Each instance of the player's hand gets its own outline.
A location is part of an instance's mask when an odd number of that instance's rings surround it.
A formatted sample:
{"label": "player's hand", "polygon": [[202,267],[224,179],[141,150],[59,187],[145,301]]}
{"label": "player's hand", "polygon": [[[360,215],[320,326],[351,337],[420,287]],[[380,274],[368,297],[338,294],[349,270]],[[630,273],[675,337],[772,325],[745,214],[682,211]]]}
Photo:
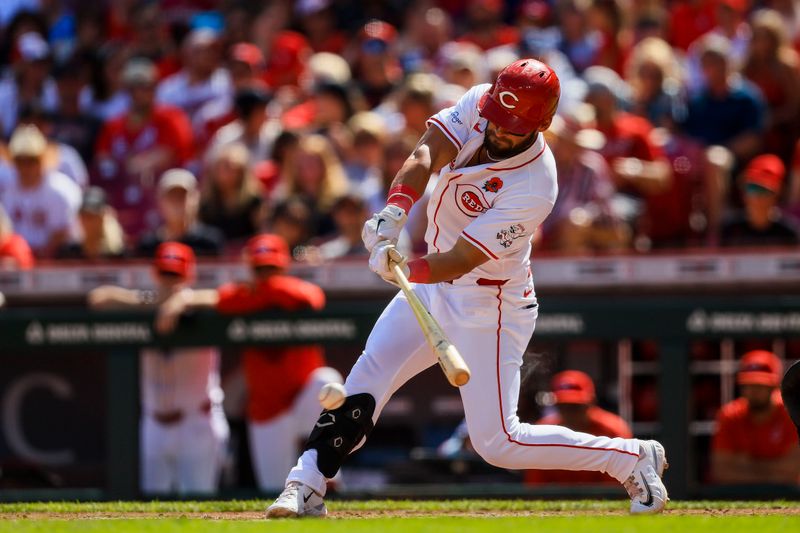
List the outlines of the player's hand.
{"label": "player's hand", "polygon": [[170,333],[176,328],[181,316],[186,310],[188,306],[188,298],[184,289],[173,294],[162,303],[158,309],[154,325],[157,332],[162,335]]}
{"label": "player's hand", "polygon": [[409,274],[409,269],[407,265],[407,258],[400,253],[392,242],[387,240],[382,240],[377,243],[372,250],[369,262],[370,269],[386,281],[392,284],[397,285],[394,273],[391,267],[392,263],[398,263],[406,276],[407,278]]}
{"label": "player's hand", "polygon": [[381,211],[373,215],[364,225],[362,232],[362,239],[368,251],[372,252],[378,242],[386,240],[396,244],[402,229],[408,218],[404,210],[399,207],[392,205],[388,205]]}

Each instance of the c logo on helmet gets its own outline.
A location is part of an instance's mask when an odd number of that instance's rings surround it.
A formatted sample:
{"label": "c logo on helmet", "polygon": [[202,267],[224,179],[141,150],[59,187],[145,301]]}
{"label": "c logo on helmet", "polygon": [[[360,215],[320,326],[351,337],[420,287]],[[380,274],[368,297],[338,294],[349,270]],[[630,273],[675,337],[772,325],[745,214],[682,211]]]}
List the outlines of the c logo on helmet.
{"label": "c logo on helmet", "polygon": [[517,105],[507,103],[505,100],[506,96],[512,98],[516,102],[520,101],[516,95],[509,91],[504,91],[499,93],[499,99],[501,104],[505,107],[510,109],[514,109]]}

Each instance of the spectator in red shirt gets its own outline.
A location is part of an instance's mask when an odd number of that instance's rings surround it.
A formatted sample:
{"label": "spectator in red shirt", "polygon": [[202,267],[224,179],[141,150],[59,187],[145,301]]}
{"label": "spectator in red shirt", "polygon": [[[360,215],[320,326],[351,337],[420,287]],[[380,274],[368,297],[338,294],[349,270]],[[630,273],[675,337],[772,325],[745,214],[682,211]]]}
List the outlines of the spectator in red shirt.
{"label": "spectator in red shirt", "polygon": [[[319,414],[318,392],[326,384],[332,382],[342,383],[342,377],[336,370],[326,367],[322,347],[318,345],[266,348],[246,348],[243,353],[243,366],[249,393],[248,408],[250,446],[257,482],[262,490],[275,490],[283,487],[285,476],[293,465],[298,449],[298,444]],[[166,301],[160,308],[157,326],[160,331],[170,331],[181,314],[191,308],[214,308],[224,314],[252,313],[272,309],[289,312],[307,309],[319,310],[325,306],[325,295],[318,286],[284,274],[290,262],[289,250],[285,241],[276,235],[262,234],[251,239],[246,246],[246,261],[252,272],[252,282],[233,283],[214,289],[180,293]]]}
{"label": "spectator in red shirt", "polygon": [[298,16],[299,24],[308,38],[308,42],[313,52],[328,52],[338,54],[342,53],[347,43],[345,34],[337,29],[337,23],[336,14],[331,6],[331,0],[301,0],[295,4],[295,11]]}
{"label": "spectator in red shirt", "polygon": [[34,264],[34,258],[31,249],[25,240],[19,235],[14,233],[12,224],[1,203],[0,205],[0,270],[7,269],[15,269],[26,270],[32,268]]}
{"label": "spectator in red shirt", "polygon": [[768,483],[797,484],[800,477],[800,449],[798,445],[798,436],[794,425],[785,408],[778,388],[782,374],[781,362],[775,354],[764,350],[755,350],[744,355],[740,362],[737,382],[740,386],[741,397],[723,406],[717,416],[717,427],[712,442],[712,475],[716,482],[725,484]]}
{"label": "spectator in red shirt", "polygon": [[485,50],[504,45],[515,44],[519,41],[519,34],[515,27],[506,25],[502,22],[504,3],[500,0],[471,0],[468,4],[466,12],[470,30],[459,40],[475,44]]}
{"label": "spectator in red shirt", "polygon": [[[581,371],[569,370],[555,375],[552,380],[552,391],[555,398],[557,413],[544,417],[535,423],[542,425],[561,425],[576,431],[611,437],[632,438],[632,432],[624,420],[618,416],[595,405],[595,387],[590,377]],[[529,470],[525,472],[525,484],[559,483],[564,484],[591,483],[615,483],[613,479],[605,473],[595,472],[547,470]]]}
{"label": "spectator in red shirt", "polygon": [[692,43],[698,38],[713,29],[716,23],[716,0],[677,0],[670,9],[670,19],[669,40],[672,45],[682,50],[687,51]]}
{"label": "spectator in red shirt", "polygon": [[191,127],[185,114],[179,109],[155,104],[156,68],[149,60],[139,58],[129,61],[124,68],[123,81],[130,92],[131,104],[128,112],[106,123],[99,137],[96,149],[96,160],[97,170],[95,184],[107,191],[110,205],[116,209],[121,224],[127,235],[134,239],[144,231],[155,228],[159,221],[156,205],[156,184],[158,176],[169,168],[182,165],[192,157],[193,141]]}

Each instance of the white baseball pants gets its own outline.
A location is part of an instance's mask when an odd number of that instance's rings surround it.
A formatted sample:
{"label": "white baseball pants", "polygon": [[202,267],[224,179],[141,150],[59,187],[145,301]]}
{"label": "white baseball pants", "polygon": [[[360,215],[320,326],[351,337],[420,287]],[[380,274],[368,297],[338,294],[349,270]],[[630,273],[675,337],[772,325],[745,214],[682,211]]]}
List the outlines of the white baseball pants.
{"label": "white baseball pants", "polygon": [[229,428],[221,406],[214,406],[209,414],[199,411],[187,415],[178,423],[166,425],[160,423],[148,415],[143,415],[140,424],[140,456],[141,490],[146,494],[214,494],[218,488],[218,482],[226,445],[229,437]]}
{"label": "white baseball pants", "polygon": [[[522,358],[534,329],[537,312],[534,297],[523,298],[523,288],[514,291],[502,286],[463,286],[442,283],[434,285],[415,285],[414,289],[457,347],[471,370],[471,381],[460,390],[472,447],[489,463],[505,469],[542,469],[604,471],[621,482],[630,475],[638,458],[640,444],[634,439],[600,437],[573,431],[564,427],[521,423],[517,415]],[[435,356],[427,343],[403,294],[398,293],[379,318],[362,353],[345,382],[348,395],[368,392],[376,399],[375,422],[391,395],[412,377],[436,363]],[[303,453],[286,481],[300,481],[324,496],[327,481],[316,466],[316,449]]]}
{"label": "white baseball pants", "polygon": [[298,450],[308,436],[308,432],[320,415],[321,409],[318,398],[319,391],[325,384],[333,382],[342,383],[342,375],[336,370],[329,367],[320,367],[311,373],[304,387],[290,408],[280,415],[265,422],[249,422],[248,427],[251,458],[257,483],[261,491],[282,491],[286,476],[294,464]]}

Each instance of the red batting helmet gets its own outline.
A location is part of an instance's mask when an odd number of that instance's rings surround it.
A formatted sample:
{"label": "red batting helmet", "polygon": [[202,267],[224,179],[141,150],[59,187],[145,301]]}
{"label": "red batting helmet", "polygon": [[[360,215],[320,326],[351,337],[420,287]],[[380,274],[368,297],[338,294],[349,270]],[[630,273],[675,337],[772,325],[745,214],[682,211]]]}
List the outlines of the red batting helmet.
{"label": "red batting helmet", "polygon": [[518,60],[504,68],[499,74],[495,82],[479,101],[479,114],[498,126],[515,134],[526,134],[534,131],[547,129],[555,113],[560,95],[560,83],[556,74],[549,66],[535,59],[528,58]]}

